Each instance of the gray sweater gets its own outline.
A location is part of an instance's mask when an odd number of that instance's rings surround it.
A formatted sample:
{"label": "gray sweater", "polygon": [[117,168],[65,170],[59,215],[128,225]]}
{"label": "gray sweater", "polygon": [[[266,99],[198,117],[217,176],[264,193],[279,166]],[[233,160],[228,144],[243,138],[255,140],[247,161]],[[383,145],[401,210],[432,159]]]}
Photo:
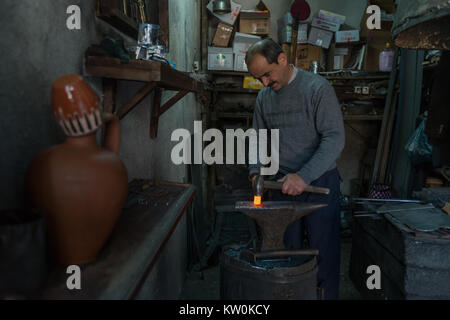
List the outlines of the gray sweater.
{"label": "gray sweater", "polygon": [[[320,177],[324,173],[336,167],[336,161],[339,157],[344,147],[345,141],[345,134],[342,113],[334,89],[326,79],[315,74],[298,69],[298,72],[294,80],[277,92],[268,87],[264,88],[260,91],[256,100],[253,117],[253,129],[279,129],[279,159],[280,163],[279,174],[297,173],[308,184]],[[249,165],[250,174],[259,173],[260,164]]]}

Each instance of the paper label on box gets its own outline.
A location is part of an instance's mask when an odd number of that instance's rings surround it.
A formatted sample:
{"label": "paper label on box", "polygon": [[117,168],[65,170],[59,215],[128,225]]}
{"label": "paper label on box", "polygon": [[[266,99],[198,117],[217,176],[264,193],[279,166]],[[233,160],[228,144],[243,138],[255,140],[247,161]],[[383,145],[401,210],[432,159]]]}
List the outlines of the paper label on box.
{"label": "paper label on box", "polygon": [[311,25],[318,28],[329,31],[335,32],[339,30],[340,26],[339,24],[329,21],[323,20],[319,18],[314,18]]}
{"label": "paper label on box", "polygon": [[237,71],[248,72],[247,64],[245,62],[245,55],[241,54],[236,54],[234,60],[234,71]]}
{"label": "paper label on box", "polygon": [[349,51],[349,49],[347,48],[335,48],[335,53],[334,51],[335,56],[344,56],[348,55]]}
{"label": "paper label on box", "polygon": [[333,65],[334,70],[338,70],[343,69],[344,57],[345,56],[334,56],[334,67]]}
{"label": "paper label on box", "polygon": [[233,54],[231,48],[224,48],[208,47],[208,70],[233,70]]}
{"label": "paper label on box", "polygon": [[359,41],[359,30],[349,30],[345,31],[340,31],[336,32],[336,41],[337,43],[354,42]]}
{"label": "paper label on box", "polygon": [[233,53],[238,54],[246,54],[250,46],[255,43],[262,39],[260,38],[262,37],[236,32],[233,43]]}

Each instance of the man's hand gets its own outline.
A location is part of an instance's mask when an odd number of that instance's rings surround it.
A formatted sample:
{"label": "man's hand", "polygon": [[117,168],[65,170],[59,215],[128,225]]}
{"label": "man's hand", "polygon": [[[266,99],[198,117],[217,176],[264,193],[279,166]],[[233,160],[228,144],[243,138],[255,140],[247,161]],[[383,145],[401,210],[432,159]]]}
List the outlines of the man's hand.
{"label": "man's hand", "polygon": [[296,195],[300,195],[305,189],[308,185],[306,183],[298,174],[294,173],[290,173],[285,176],[281,179],[278,180],[278,182],[283,182],[282,191],[282,193],[294,196]]}

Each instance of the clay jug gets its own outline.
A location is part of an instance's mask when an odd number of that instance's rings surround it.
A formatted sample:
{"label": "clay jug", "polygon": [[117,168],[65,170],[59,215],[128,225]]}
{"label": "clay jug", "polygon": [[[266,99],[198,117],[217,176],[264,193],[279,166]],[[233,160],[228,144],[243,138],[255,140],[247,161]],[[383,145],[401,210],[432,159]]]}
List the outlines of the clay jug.
{"label": "clay jug", "polygon": [[67,136],[66,142],[41,152],[32,160],[27,173],[27,183],[29,197],[32,204],[45,214],[49,249],[56,261],[65,265],[82,264],[94,261],[111,233],[126,200],[128,188],[128,179],[125,166],[117,155],[119,150],[120,124],[118,117],[111,114],[106,125],[105,147],[99,146],[96,139],[96,133],[106,118],[102,119],[99,104],[99,98],[90,86],[78,75],[67,75],[56,80],[52,87],[52,105],[55,116]]}

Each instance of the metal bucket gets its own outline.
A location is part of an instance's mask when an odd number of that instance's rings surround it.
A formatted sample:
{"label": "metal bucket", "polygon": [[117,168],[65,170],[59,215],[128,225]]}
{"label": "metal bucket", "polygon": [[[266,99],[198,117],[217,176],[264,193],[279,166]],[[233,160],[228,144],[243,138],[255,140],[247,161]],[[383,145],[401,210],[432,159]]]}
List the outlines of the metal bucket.
{"label": "metal bucket", "polygon": [[222,252],[220,260],[220,279],[221,287],[220,289],[221,299],[228,300],[317,300],[317,273],[318,269],[316,255],[300,255],[284,257],[288,259],[270,259],[253,262],[246,261],[240,257],[241,249],[232,247],[225,247]]}

